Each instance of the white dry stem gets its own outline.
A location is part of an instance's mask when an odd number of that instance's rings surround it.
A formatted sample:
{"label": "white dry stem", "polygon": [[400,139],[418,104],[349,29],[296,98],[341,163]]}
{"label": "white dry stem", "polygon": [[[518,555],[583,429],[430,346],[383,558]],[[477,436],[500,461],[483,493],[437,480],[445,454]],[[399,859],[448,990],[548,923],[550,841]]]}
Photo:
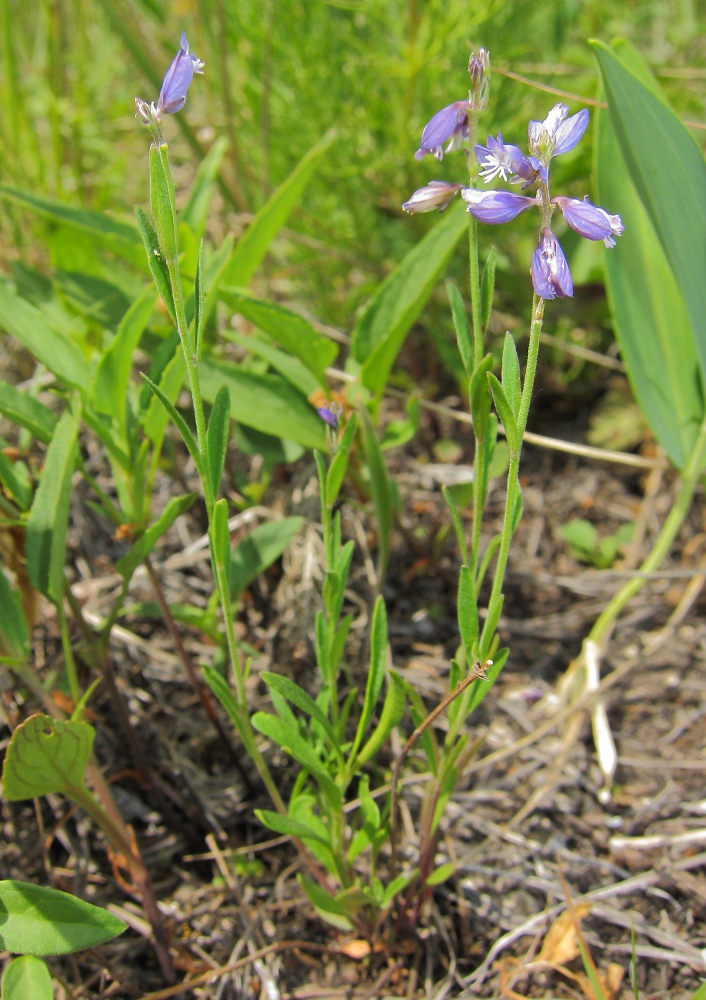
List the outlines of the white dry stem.
{"label": "white dry stem", "polygon": [[[599,799],[604,806],[611,800],[611,787],[617,764],[617,753],[604,702],[598,697],[591,713],[594,742],[596,748],[599,766],[604,777],[604,785],[599,794]],[[585,668],[585,692],[590,693],[598,690],[600,683],[600,667],[601,653],[599,645],[593,640],[587,639],[584,645],[583,657]]]}

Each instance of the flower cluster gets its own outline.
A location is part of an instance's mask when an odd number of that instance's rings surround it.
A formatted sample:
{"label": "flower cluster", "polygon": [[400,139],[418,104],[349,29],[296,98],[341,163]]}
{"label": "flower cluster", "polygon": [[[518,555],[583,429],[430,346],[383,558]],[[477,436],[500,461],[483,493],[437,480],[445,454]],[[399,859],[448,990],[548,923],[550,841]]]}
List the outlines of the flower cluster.
{"label": "flower cluster", "polygon": [[163,114],[172,114],[181,110],[185,104],[187,92],[194,75],[203,73],[205,63],[190,53],[186,34],[182,32],[180,42],[180,49],[170,65],[164,77],[157,104],[146,102],[139,98],[135,99],[137,115],[146,125],[158,125]]}
{"label": "flower cluster", "polygon": [[[539,207],[542,217],[538,245],[532,259],[531,273],[535,293],[543,299],[573,296],[573,285],[567,260],[550,226],[553,213],[558,206],[569,226],[586,239],[603,242],[606,247],[613,247],[624,228],[619,215],[612,215],[588,201],[560,196],[549,198],[549,166],[553,158],[574,148],[585,132],[590,117],[586,109],[567,119],[568,106],[557,102],[543,121],[530,121],[528,131],[529,155],[525,156],[518,146],[504,142],[502,135],[489,136],[486,145],[475,145],[474,150],[480,169],[480,176],[486,184],[496,179],[520,185],[523,191],[535,183],[539,186],[534,198],[504,190],[484,190],[443,181],[433,181],[416,191],[402,207],[411,214],[444,209],[459,191],[467,206],[467,211],[480,221],[492,224],[504,223],[533,207]],[[428,153],[442,160],[446,141],[446,152],[460,147],[471,137],[473,118],[482,107],[477,97],[482,87],[487,101],[487,82],[489,65],[486,53],[483,49],[482,70],[476,67],[476,82],[468,101],[456,102],[439,111],[425,127],[416,157],[420,159]]]}

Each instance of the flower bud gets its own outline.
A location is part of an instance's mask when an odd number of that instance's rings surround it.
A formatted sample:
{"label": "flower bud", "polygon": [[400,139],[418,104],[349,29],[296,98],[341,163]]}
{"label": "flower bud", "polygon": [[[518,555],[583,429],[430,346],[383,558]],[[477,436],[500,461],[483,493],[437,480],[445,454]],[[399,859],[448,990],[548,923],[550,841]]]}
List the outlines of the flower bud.
{"label": "flower bud", "polygon": [[488,102],[490,82],[490,61],[489,52],[484,48],[480,48],[477,53],[472,51],[469,61],[468,69],[471,81],[471,89],[469,95],[469,100],[472,110],[478,112],[485,110]]}

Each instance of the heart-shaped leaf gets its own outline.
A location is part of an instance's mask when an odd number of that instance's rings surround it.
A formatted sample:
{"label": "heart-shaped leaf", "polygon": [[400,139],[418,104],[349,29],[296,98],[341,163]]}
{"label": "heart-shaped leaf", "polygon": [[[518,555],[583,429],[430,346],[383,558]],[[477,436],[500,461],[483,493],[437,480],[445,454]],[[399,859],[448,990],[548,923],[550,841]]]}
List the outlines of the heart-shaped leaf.
{"label": "heart-shaped leaf", "polygon": [[95,733],[88,723],[56,720],[45,714],[36,714],[16,728],[7,749],[3,767],[3,796],[10,801],[18,801],[58,792],[70,795],[74,789],[82,789],[84,772],[91,752]]}

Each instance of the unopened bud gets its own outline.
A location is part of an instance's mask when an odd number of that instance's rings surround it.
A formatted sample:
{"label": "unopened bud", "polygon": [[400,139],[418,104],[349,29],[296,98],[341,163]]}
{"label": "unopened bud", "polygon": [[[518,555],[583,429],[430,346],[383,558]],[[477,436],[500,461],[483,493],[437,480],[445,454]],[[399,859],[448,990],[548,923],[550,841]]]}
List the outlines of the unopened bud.
{"label": "unopened bud", "polygon": [[468,69],[471,80],[471,89],[469,95],[469,100],[472,110],[479,112],[485,110],[488,102],[490,82],[490,60],[489,53],[484,47],[475,52],[471,53]]}

